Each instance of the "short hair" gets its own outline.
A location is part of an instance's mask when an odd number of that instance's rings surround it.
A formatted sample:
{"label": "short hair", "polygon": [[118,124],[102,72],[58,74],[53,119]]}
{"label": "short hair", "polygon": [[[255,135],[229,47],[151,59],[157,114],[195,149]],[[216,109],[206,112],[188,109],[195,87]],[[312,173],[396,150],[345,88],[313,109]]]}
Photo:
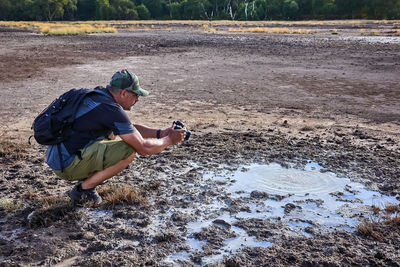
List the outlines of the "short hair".
{"label": "short hair", "polygon": [[108,85],[107,88],[110,92],[115,93],[119,93],[124,89],[121,89],[116,87],[110,86],[112,85]]}

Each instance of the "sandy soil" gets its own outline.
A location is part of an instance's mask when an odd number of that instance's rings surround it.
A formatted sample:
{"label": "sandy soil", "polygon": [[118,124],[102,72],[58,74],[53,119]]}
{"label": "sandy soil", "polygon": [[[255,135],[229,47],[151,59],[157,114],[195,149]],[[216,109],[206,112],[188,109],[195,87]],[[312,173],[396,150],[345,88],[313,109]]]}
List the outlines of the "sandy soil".
{"label": "sandy soil", "polygon": [[[96,34],[84,36],[52,37],[26,31],[0,29],[0,81],[2,93],[0,100],[1,127],[0,176],[0,198],[3,204],[0,210],[0,266],[36,265],[45,266],[112,266],[119,265],[142,266],[210,265],[221,266],[350,266],[400,266],[400,225],[372,207],[355,218],[361,222],[366,217],[375,218],[368,231],[334,229],[324,231],[312,225],[307,231],[310,235],[289,231],[280,218],[256,218],[238,219],[233,223],[215,218],[223,214],[234,216],[249,209],[249,205],[272,197],[253,191],[250,198],[235,198],[227,192],[228,184],[205,178],[204,173],[242,168],[242,164],[274,162],[303,169],[307,162],[317,162],[326,170],[364,184],[369,189],[400,199],[400,38],[385,36],[360,36],[358,28],[347,27],[337,36],[324,31],[310,35],[252,34],[220,32],[213,34],[189,27],[175,25],[173,30],[139,30],[132,32],[121,30],[115,34]],[[167,127],[174,120],[181,119],[193,133],[190,140],[154,156],[137,158],[129,168],[100,187],[128,185],[135,188],[139,197],[135,204],[97,207],[73,207],[64,194],[73,184],[57,178],[44,162],[45,149],[37,144],[27,145],[33,118],[55,98],[67,89],[105,85],[114,72],[128,67],[140,77],[142,87],[152,92],[149,97],[141,99],[130,113],[132,121],[154,127]],[[270,242],[272,246],[258,247],[244,246],[234,251],[220,251],[225,241],[236,236],[239,230],[260,241]],[[199,219],[213,221],[191,236],[202,244],[197,251],[192,251],[188,243],[189,223]],[[210,211],[204,208],[213,203],[221,203],[221,208]],[[296,207],[284,206],[287,213]],[[186,255],[171,260],[171,255]],[[15,206],[5,205],[7,199]]]}

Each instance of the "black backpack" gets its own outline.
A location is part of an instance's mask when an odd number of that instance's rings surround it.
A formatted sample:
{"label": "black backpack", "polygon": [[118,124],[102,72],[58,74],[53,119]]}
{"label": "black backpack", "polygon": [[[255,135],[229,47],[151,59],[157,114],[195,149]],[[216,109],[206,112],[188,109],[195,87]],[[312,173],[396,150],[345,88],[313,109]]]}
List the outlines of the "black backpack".
{"label": "black backpack", "polygon": [[95,91],[92,89],[73,89],[63,94],[55,100],[36,117],[32,125],[32,128],[34,132],[33,136],[38,143],[44,145],[55,145],[65,141],[72,135],[72,128],[76,113],[84,97]]}
{"label": "black backpack", "polygon": [[58,149],[62,171],[64,168],[62,161],[60,144],[69,138],[73,132],[73,125],[77,111],[85,96],[96,91],[92,89],[73,89],[63,94],[55,100],[36,117],[31,127],[34,132],[33,136],[38,143],[44,145],[58,145]]}

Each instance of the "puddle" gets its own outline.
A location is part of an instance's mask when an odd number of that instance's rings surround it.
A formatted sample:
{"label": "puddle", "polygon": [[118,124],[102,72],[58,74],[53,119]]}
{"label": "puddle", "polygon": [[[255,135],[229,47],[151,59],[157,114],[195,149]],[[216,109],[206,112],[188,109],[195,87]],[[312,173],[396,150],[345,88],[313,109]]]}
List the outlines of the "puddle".
{"label": "puddle", "polygon": [[92,222],[98,222],[102,221],[107,218],[111,218],[113,214],[113,211],[111,210],[105,210],[97,209],[93,210],[88,208],[81,208],[81,210],[84,210],[88,216],[88,220]]}
{"label": "puddle", "polygon": [[[284,168],[278,164],[262,165],[255,164],[244,167],[224,179],[235,181],[226,189],[236,198],[245,198],[255,202],[259,205],[249,205],[251,212],[240,212],[235,218],[259,218],[263,219],[277,217],[281,217],[285,222],[296,221],[312,221],[314,227],[318,227],[322,230],[336,229],[349,230],[359,224],[362,217],[370,217],[370,205],[381,207],[391,204],[398,204],[399,202],[395,197],[385,196],[376,191],[367,190],[364,185],[350,181],[350,179],[337,177],[334,173],[327,172],[316,163],[309,163],[304,170],[292,168]],[[298,224],[294,228],[299,229]],[[221,180],[221,176],[216,179]],[[294,226],[288,223],[289,226]]]}
{"label": "puddle", "polygon": [[[203,257],[201,264],[214,263],[223,260],[225,255],[231,255],[241,248],[246,247],[270,247],[273,243],[257,239],[253,236],[249,236],[244,229],[234,226],[235,222],[244,219],[256,218],[266,220],[278,220],[287,226],[283,231],[292,234],[312,237],[316,231],[320,232],[338,230],[353,231],[363,218],[371,218],[372,214],[370,205],[381,207],[391,204],[398,204],[399,202],[395,197],[385,196],[376,191],[367,190],[363,184],[353,182],[349,179],[337,177],[334,173],[328,172],[317,163],[313,162],[306,165],[304,169],[285,168],[278,164],[261,165],[259,164],[245,165],[234,171],[224,171],[217,173],[208,173],[203,175],[204,181],[215,182],[220,186],[224,187],[232,199],[239,199],[248,206],[248,210],[232,214],[225,212],[221,213],[221,208],[228,209],[229,205],[218,201],[210,204],[206,204],[201,208],[209,211],[196,221],[187,224],[186,244],[190,247],[190,251],[179,252],[168,257],[165,261],[169,263],[177,263],[181,260],[190,261],[190,256],[195,252],[201,252],[206,241],[201,241],[195,238],[195,233],[199,233],[205,228],[209,227],[217,221],[229,225],[230,232],[234,233],[235,237],[226,239],[223,246],[213,255]],[[180,212],[191,212],[185,209]]]}
{"label": "puddle", "polygon": [[235,172],[232,178],[237,181],[227,189],[232,193],[243,191],[248,194],[256,190],[272,194],[285,195],[291,194],[300,195],[310,194],[311,195],[319,195],[340,190],[350,181],[347,179],[338,179],[333,173],[322,173],[318,170],[322,169],[315,164],[308,164],[305,170],[300,170],[292,168],[284,168],[277,164],[272,164],[268,165],[252,165]]}
{"label": "puddle", "polygon": [[0,234],[0,238],[9,242],[13,241],[21,244],[23,244],[19,242],[18,237],[21,233],[23,233],[26,229],[22,227],[11,230],[7,233],[5,232],[1,232]]}
{"label": "puddle", "polygon": [[194,233],[200,233],[203,228],[208,228],[213,224],[222,226],[229,225],[230,230],[235,236],[227,239],[223,241],[223,246],[212,255],[202,258],[201,265],[214,263],[223,260],[225,256],[233,255],[238,250],[244,247],[268,247],[273,245],[272,243],[264,241],[259,241],[256,237],[248,235],[244,229],[230,225],[234,220],[227,212],[215,219],[201,221],[191,222],[187,224],[187,233],[186,244],[190,247],[190,251],[185,251],[174,254],[165,259],[165,263],[176,263],[180,260],[190,261],[190,256],[194,253],[203,251],[203,245],[207,244],[207,241],[203,240],[199,240],[194,237]]}

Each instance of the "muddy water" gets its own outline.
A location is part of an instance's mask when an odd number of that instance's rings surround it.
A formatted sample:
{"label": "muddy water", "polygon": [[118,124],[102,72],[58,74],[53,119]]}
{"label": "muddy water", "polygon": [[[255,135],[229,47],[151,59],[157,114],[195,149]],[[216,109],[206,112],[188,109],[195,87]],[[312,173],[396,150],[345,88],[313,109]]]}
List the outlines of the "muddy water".
{"label": "muddy water", "polygon": [[262,165],[255,164],[246,166],[231,174],[219,175],[212,177],[219,180],[227,179],[230,183],[227,189],[234,197],[241,198],[262,199],[249,206],[252,212],[242,212],[234,216],[238,218],[251,217],[261,218],[276,217],[285,218],[289,222],[309,222],[326,230],[330,228],[344,228],[350,229],[360,222],[358,218],[369,216],[368,211],[371,205],[382,207],[391,204],[398,204],[399,202],[396,198],[383,195],[376,191],[367,190],[362,184],[353,182],[346,178],[339,178],[333,173],[327,172],[316,163],[308,163],[304,169],[286,168],[278,164]]}
{"label": "muddy water", "polygon": [[243,229],[236,226],[239,221],[254,218],[281,222],[286,226],[281,229],[289,234],[311,237],[317,232],[328,232],[336,230],[354,231],[355,227],[365,218],[373,216],[371,212],[371,204],[382,208],[386,205],[400,203],[396,198],[383,195],[378,192],[367,190],[362,184],[353,182],[346,178],[340,178],[333,173],[328,172],[316,163],[310,162],[303,170],[277,164],[262,165],[254,164],[241,166],[237,171],[224,171],[220,173],[208,173],[203,176],[204,180],[215,181],[226,189],[227,193],[233,200],[238,199],[247,204],[247,210],[236,213],[228,212],[221,212],[221,210],[229,210],[228,204],[217,201],[203,207],[208,210],[209,214],[216,213],[217,217],[204,217],[187,224],[186,240],[189,250],[171,255],[164,262],[169,263],[176,263],[181,260],[188,261],[193,253],[201,253],[208,241],[197,239],[197,235],[206,229],[216,226],[224,228],[231,233],[232,237],[226,238],[217,253],[202,258],[201,264],[219,262],[226,256],[232,255],[242,247],[268,247],[273,245],[273,241],[257,240],[255,236],[251,236]]}

